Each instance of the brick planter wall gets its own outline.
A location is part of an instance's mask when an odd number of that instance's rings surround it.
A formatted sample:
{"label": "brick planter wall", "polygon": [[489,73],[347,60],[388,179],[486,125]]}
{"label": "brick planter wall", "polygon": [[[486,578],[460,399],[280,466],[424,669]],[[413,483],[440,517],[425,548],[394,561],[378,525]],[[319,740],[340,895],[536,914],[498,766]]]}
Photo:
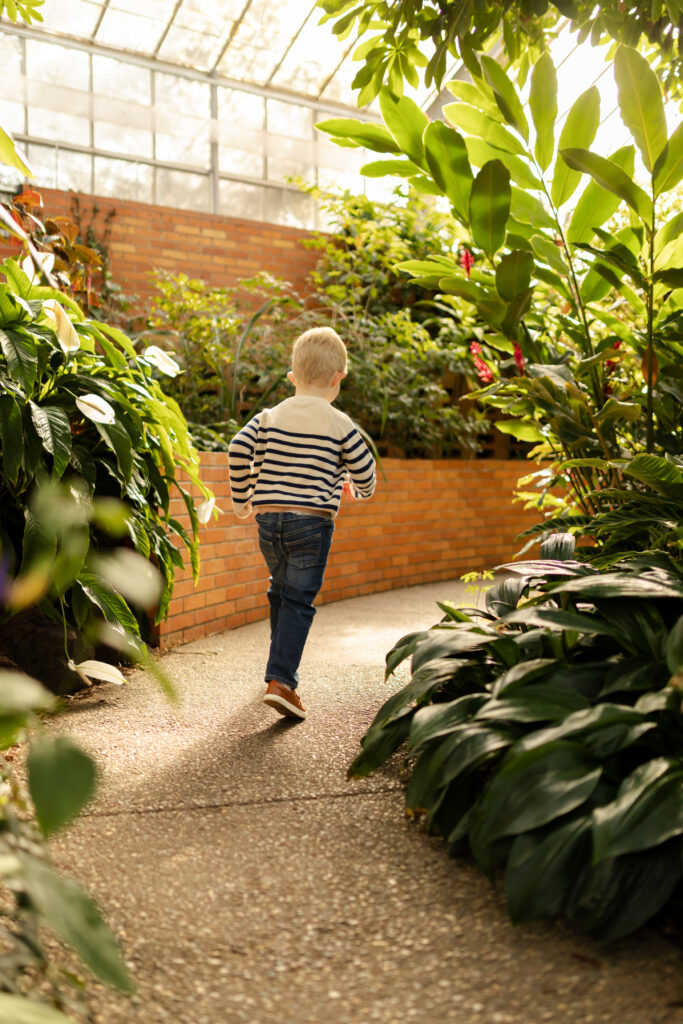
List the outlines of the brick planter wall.
{"label": "brick planter wall", "polygon": [[[375,496],[368,502],[343,505],[338,519],[327,574],[318,604],[400,587],[454,578],[467,571],[489,568],[511,559],[519,546],[514,537],[538,518],[511,502],[517,479],[530,470],[523,460],[459,460],[445,461],[384,459],[386,481],[380,475]],[[257,545],[255,520],[240,521],[231,513],[226,453],[203,453],[202,478],[211,487],[224,514],[201,529],[201,575],[195,588],[189,569],[179,573],[167,620],[160,625],[158,641],[163,648],[263,618],[267,615],[267,573]],[[182,501],[174,498],[173,515],[188,524]]]}
{"label": "brick planter wall", "polygon": [[[317,261],[318,253],[304,248],[302,242],[311,236],[311,232],[271,224],[113,198],[98,197],[46,188],[39,188],[45,204],[40,216],[72,216],[72,200],[77,194],[84,226],[89,223],[94,205],[100,208],[94,222],[95,234],[101,238],[106,213],[113,208],[117,212],[112,222],[109,249],[113,277],[127,295],[137,295],[143,301],[154,292],[149,272],[157,268],[202,279],[213,286],[232,286],[240,279],[265,271],[289,281],[300,294],[307,294],[306,277]],[[0,257],[16,255],[17,248],[0,239]]]}

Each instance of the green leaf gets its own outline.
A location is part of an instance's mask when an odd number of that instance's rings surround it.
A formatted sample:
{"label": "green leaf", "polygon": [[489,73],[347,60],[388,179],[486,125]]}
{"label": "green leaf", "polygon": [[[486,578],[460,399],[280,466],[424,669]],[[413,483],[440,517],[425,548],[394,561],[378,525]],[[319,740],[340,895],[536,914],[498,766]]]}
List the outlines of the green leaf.
{"label": "green leaf", "polygon": [[443,109],[443,114],[446,119],[453,127],[458,128],[470,135],[475,136],[495,147],[511,154],[526,158],[527,154],[521,141],[503,126],[487,117],[484,113],[463,103],[446,104]]}
{"label": "green leaf", "polygon": [[13,167],[29,178],[33,176],[32,171],[17,150],[14,142],[11,137],[0,126],[0,162],[6,165]]}
{"label": "green leaf", "polygon": [[509,215],[511,197],[509,173],[500,160],[493,160],[486,163],[474,179],[470,199],[470,219],[473,238],[476,245],[483,249],[491,259],[503,244],[505,237],[506,224]]}
{"label": "green leaf", "polygon": [[667,665],[672,675],[683,674],[683,615],[677,620],[668,637],[666,648],[666,655]]}
{"label": "green leaf", "polygon": [[[567,236],[570,242],[590,242],[595,232],[594,229],[601,226],[613,215],[620,205],[620,199],[610,192],[605,190],[595,181],[591,180],[579,198],[570,222]],[[633,173],[635,152],[631,145],[617,151],[610,159],[624,170],[627,175]]]}
{"label": "green leaf", "polygon": [[606,159],[585,149],[572,148],[562,150],[562,155],[569,166],[576,170],[590,174],[600,187],[613,193],[625,201],[638,215],[649,231],[653,213],[652,200],[613,160]]}
{"label": "green leaf", "polygon": [[670,838],[683,833],[683,764],[664,758],[659,758],[641,765],[624,780],[614,801],[595,809],[593,817],[594,862],[660,845]]}
{"label": "green leaf", "polygon": [[29,405],[32,421],[45,450],[53,457],[53,475],[56,479],[61,477],[68,464],[72,449],[72,439],[70,423],[66,412],[61,408],[54,406],[40,406],[30,400]]}
{"label": "green leaf", "polygon": [[536,134],[536,139],[534,147],[534,154],[541,169],[545,171],[551,163],[554,150],[554,127],[558,112],[557,101],[557,77],[552,59],[546,50],[535,64],[532,74],[529,103]]}
{"label": "green leaf", "polygon": [[48,1005],[31,1000],[27,998],[3,993],[0,997],[0,1024],[73,1024],[73,1018],[68,1017],[52,1007]]}
{"label": "green leaf", "polygon": [[503,255],[496,269],[496,287],[500,297],[510,302],[516,295],[528,289],[534,265],[533,256],[528,252],[519,250]]}
{"label": "green leaf", "polygon": [[125,483],[129,482],[132,475],[134,463],[133,456],[134,448],[130,435],[118,421],[110,424],[95,423],[96,428],[107,445],[115,454],[118,466]]}
{"label": "green leaf", "polygon": [[465,139],[465,141],[470,163],[480,169],[489,159],[500,159],[509,171],[512,180],[523,189],[530,189],[538,192],[542,187],[541,183],[524,159],[514,154],[502,150],[482,139],[470,136]]}
{"label": "green leaf", "polygon": [[496,420],[495,427],[504,434],[510,435],[521,441],[530,442],[539,442],[546,439],[536,423],[532,422],[519,420]]}
{"label": "green leaf", "polygon": [[2,448],[2,456],[4,473],[9,481],[14,484],[17,480],[19,470],[23,467],[24,453],[24,444],[22,415],[18,404],[14,396],[6,393],[0,396],[0,441]]}
{"label": "green leaf", "polygon": [[402,151],[393,138],[388,129],[381,125],[354,119],[335,118],[315,124],[316,128],[332,136],[333,140],[339,144],[354,147],[363,147],[375,152],[396,154],[400,155]]}
{"label": "green leaf", "polygon": [[486,694],[467,694],[453,701],[427,705],[419,708],[413,717],[410,728],[409,743],[412,752],[417,752],[429,742],[452,732],[458,726],[471,720],[487,699]]}
{"label": "green leaf", "polygon": [[90,573],[80,573],[78,581],[83,590],[90,599],[102,612],[106,620],[114,624],[120,624],[128,631],[139,637],[140,633],[138,622],[128,606],[121,596],[117,594],[99,577]]}
{"label": "green leaf", "polygon": [[380,108],[387,128],[396,141],[401,152],[405,154],[415,163],[426,170],[425,154],[423,142],[423,136],[425,129],[429,123],[428,117],[414,101],[405,96],[397,97],[384,88],[379,95]]}
{"label": "green leaf", "polygon": [[473,176],[469,162],[467,148],[461,136],[454,129],[440,121],[434,121],[428,125],[424,132],[424,143],[426,159],[434,179],[442,192],[448,197],[458,218],[466,225],[469,221],[469,200],[472,186]]}
{"label": "green leaf", "polygon": [[654,188],[656,196],[671,190],[677,186],[683,177],[683,123],[680,123],[677,127],[668,141],[664,152],[656,163],[654,178]]}
{"label": "green leaf", "polygon": [[516,92],[512,83],[499,63],[488,55],[482,55],[481,64],[486,80],[493,90],[496,101],[506,121],[517,129],[527,142],[529,135],[528,123],[524,111],[522,103]]}
{"label": "green leaf", "polygon": [[9,330],[0,330],[0,346],[5,357],[11,378],[22,387],[26,396],[30,394],[33,388],[36,378],[38,362],[35,342],[31,336],[22,334]]}
{"label": "green leaf", "polygon": [[1,670],[0,675],[0,716],[7,716],[26,715],[34,711],[50,710],[54,707],[55,699],[44,687],[41,683],[31,677],[19,672]]}
{"label": "green leaf", "polygon": [[622,402],[610,397],[598,412],[595,419],[601,424],[617,420],[636,421],[641,418],[642,409],[639,404],[632,402]]}
{"label": "green leaf", "polygon": [[508,835],[516,835],[541,826],[568,813],[585,802],[594,791],[602,775],[602,770],[578,743],[566,742],[552,742],[518,754],[515,746],[509,751],[499,770],[487,787],[476,809],[470,834],[473,852],[477,860],[485,866],[489,860],[487,848],[493,840]]}
{"label": "green leaf", "polygon": [[116,940],[105,924],[95,903],[74,880],[61,877],[45,863],[27,854],[21,854],[22,875],[30,901],[44,920],[77,952],[85,963],[99,979],[126,992],[134,992],[134,985],[123,962]]}
{"label": "green leaf", "polygon": [[632,458],[622,469],[626,474],[634,477],[665,496],[680,500],[683,496],[683,472],[678,467],[668,460],[662,457],[643,453]]}
{"label": "green leaf", "polygon": [[74,819],[93,797],[96,783],[96,770],[94,762],[87,754],[65,737],[39,739],[31,743],[28,758],[29,787],[38,823],[44,835],[49,836],[61,830]]}
{"label": "green leaf", "polygon": [[511,211],[513,216],[517,221],[531,225],[536,230],[544,226],[552,231],[557,231],[557,223],[540,200],[534,195],[524,190],[513,187],[511,191]]}
{"label": "green leaf", "polygon": [[367,177],[399,176],[406,177],[411,177],[419,173],[419,168],[411,161],[407,159],[387,159],[383,160],[373,161],[364,165],[360,169],[360,173]]}
{"label": "green leaf", "polygon": [[638,147],[647,170],[652,171],[667,142],[667,128],[661,89],[659,82],[648,61],[635,50],[622,45],[617,48],[614,65],[620,111],[622,120],[631,133]]}
{"label": "green leaf", "polygon": [[590,819],[584,815],[546,832],[532,832],[517,836],[512,846],[506,867],[505,890],[510,917],[515,924],[532,921],[542,917],[552,917],[561,913],[574,886],[577,875],[590,854]]}
{"label": "green leaf", "polygon": [[556,160],[551,189],[551,200],[556,208],[562,206],[574,193],[581,179],[581,173],[570,168],[561,156],[561,151],[565,149],[578,148],[587,149],[594,140],[600,120],[600,95],[597,86],[591,86],[574,103],[568,114],[559,139],[558,147],[560,154]]}

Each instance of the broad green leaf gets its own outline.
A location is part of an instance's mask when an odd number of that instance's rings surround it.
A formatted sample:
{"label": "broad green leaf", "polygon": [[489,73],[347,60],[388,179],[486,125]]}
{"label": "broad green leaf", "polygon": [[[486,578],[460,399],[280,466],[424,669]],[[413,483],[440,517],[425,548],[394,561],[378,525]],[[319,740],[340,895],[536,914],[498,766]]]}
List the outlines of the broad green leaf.
{"label": "broad green leaf", "polygon": [[601,424],[617,420],[636,421],[641,417],[642,409],[639,404],[632,402],[621,402],[611,396],[598,412],[595,420]]}
{"label": "broad green leaf", "polygon": [[6,716],[25,715],[33,711],[49,710],[53,708],[55,701],[54,697],[45,689],[41,683],[31,677],[19,672],[2,670],[0,674],[0,716]]}
{"label": "broad green leaf", "polygon": [[0,997],[0,1024],[73,1024],[73,1018],[67,1016],[50,1006],[24,997],[2,993]]}
{"label": "broad green leaf", "polygon": [[12,138],[0,126],[0,162],[6,165],[13,167],[27,177],[33,177],[32,171],[21,154],[20,155]]}
{"label": "broad green leaf", "polygon": [[537,258],[545,263],[563,277],[569,275],[569,267],[564,258],[563,249],[556,245],[554,241],[543,235],[535,234],[530,237],[530,243],[534,253]]}
{"label": "broad green leaf", "polygon": [[20,408],[14,396],[7,393],[0,395],[0,443],[2,450],[2,459],[4,472],[8,480],[12,483],[16,483],[19,470],[23,466],[24,452],[23,424]]}
{"label": "broad green leaf", "polygon": [[61,830],[75,818],[93,797],[96,783],[96,769],[91,757],[65,737],[41,738],[31,743],[28,758],[29,787],[38,823],[44,835],[49,836]]}
{"label": "broad green leaf", "polygon": [[44,448],[53,458],[53,475],[56,479],[61,477],[68,464],[72,449],[72,439],[70,423],[66,412],[61,408],[54,406],[40,406],[30,400],[29,406],[33,423]]}
{"label": "broad green leaf", "polygon": [[62,877],[42,861],[28,854],[21,854],[22,875],[30,901],[42,917],[80,956],[85,963],[99,979],[128,993],[134,990],[134,986],[123,961],[116,940],[104,922],[95,903],[74,880]]}
{"label": "broad green leaf", "polygon": [[405,96],[397,97],[393,95],[387,90],[383,89],[379,96],[380,108],[387,128],[395,140],[400,150],[419,166],[425,169],[425,155],[423,141],[423,136],[425,129],[429,122],[428,117],[414,101]]}
{"label": "broad green leaf", "polygon": [[331,136],[333,140],[339,144],[354,147],[363,147],[375,152],[401,154],[401,148],[397,145],[390,132],[384,126],[355,119],[334,118],[318,123],[315,127]]}
{"label": "broad green leaf", "polygon": [[[621,200],[611,192],[604,189],[595,181],[591,179],[582,193],[574,210],[567,233],[570,243],[590,242],[595,232],[594,229],[601,226],[618,210]],[[631,145],[619,150],[610,157],[611,162],[622,168],[627,175],[633,174],[635,152]]]}
{"label": "broad green leaf", "polygon": [[514,924],[532,921],[542,917],[552,917],[561,913],[576,881],[577,866],[590,855],[590,818],[581,816],[545,833],[530,832],[517,836],[513,844],[506,866],[505,889],[510,916]]}
{"label": "broad green leaf", "polygon": [[109,586],[99,577],[91,573],[81,573],[78,580],[83,590],[90,599],[102,612],[106,620],[114,624],[120,624],[128,631],[139,637],[140,633],[138,622],[128,606],[121,596],[113,592]]}
{"label": "broad green leaf", "polygon": [[[571,148],[588,148],[594,140],[600,120],[600,95],[596,86],[592,86],[575,101],[569,112],[559,138],[558,148],[561,154],[562,149]],[[551,200],[556,208],[562,206],[574,193],[581,179],[581,173],[570,168],[559,154],[555,164],[551,192]]]}
{"label": "broad green leaf", "polygon": [[648,61],[634,49],[622,45],[617,48],[614,65],[620,111],[622,120],[631,133],[638,147],[647,170],[652,171],[667,142],[667,128],[660,84]]}
{"label": "broad green leaf", "polygon": [[471,165],[480,168],[488,161],[492,159],[500,159],[510,173],[511,179],[522,188],[537,191],[542,190],[542,184],[528,164],[523,158],[503,150],[480,138],[470,136],[465,139],[467,151]]}
{"label": "broad green leaf", "polygon": [[521,441],[530,442],[539,442],[546,439],[542,432],[535,423],[521,420],[495,420],[495,427],[504,434],[510,435]]}
{"label": "broad green leaf", "polygon": [[443,114],[446,119],[453,127],[458,128],[470,135],[476,136],[499,149],[521,157],[526,157],[526,152],[521,141],[503,126],[487,117],[484,113],[463,103],[446,104],[443,109]]}
{"label": "broad green leaf", "polygon": [[469,694],[455,700],[444,703],[430,704],[419,708],[413,717],[410,728],[409,744],[411,751],[416,752],[423,747],[426,743],[451,732],[458,726],[470,720],[487,700],[486,694]]}
{"label": "broad green leaf", "polygon": [[14,292],[24,298],[28,298],[31,291],[31,281],[16,261],[10,258],[3,261],[0,267],[6,278],[8,283]]}
{"label": "broad green leaf", "polygon": [[529,134],[528,123],[524,111],[522,103],[512,83],[499,63],[487,55],[482,55],[481,64],[486,80],[493,90],[496,101],[506,121],[515,127],[528,142]]}
{"label": "broad green leaf", "polygon": [[683,614],[677,621],[671,631],[667,640],[666,651],[667,666],[672,675],[683,674]]}
{"label": "broad green leaf", "polygon": [[430,804],[436,790],[442,789],[464,773],[480,766],[492,756],[510,746],[511,742],[509,735],[496,728],[482,728],[476,722],[472,725],[459,727],[452,735],[446,737],[434,748],[430,748],[423,753],[413,771],[406,790],[406,807],[411,808],[431,809]]}
{"label": "broad green leaf", "polygon": [[551,230],[557,230],[556,222],[541,201],[534,195],[524,190],[513,187],[511,191],[511,212],[516,221],[531,225],[536,230],[544,226]]}
{"label": "broad green leaf", "polygon": [[373,161],[364,165],[360,169],[360,173],[367,177],[399,176],[404,177],[411,177],[419,173],[420,169],[418,166],[408,159],[387,159],[383,160]]}
{"label": "broad green leaf", "polygon": [[133,454],[134,448],[129,434],[120,423],[117,421],[111,424],[95,423],[96,429],[107,445],[115,453],[118,466],[123,478],[126,483],[130,481],[133,469]]}
{"label": "broad green leaf", "polygon": [[438,284],[439,290],[448,294],[457,295],[474,304],[487,294],[478,284],[464,276],[454,276],[440,278]]}
{"label": "broad green leaf", "polygon": [[557,101],[557,78],[554,64],[548,52],[544,52],[536,63],[532,72],[529,104],[536,133],[534,154],[541,169],[545,171],[551,163],[554,150],[554,127],[558,112]]}
{"label": "broad green leaf", "polygon": [[677,127],[668,141],[664,151],[655,168],[654,181],[655,195],[660,195],[676,187],[683,177],[683,123],[680,123]]}
{"label": "broad green leaf", "polygon": [[510,202],[511,198],[509,173],[500,160],[491,160],[479,172],[473,182],[470,199],[470,221],[474,242],[491,258],[503,244],[505,237],[506,224],[510,211]]}
{"label": "broad green leaf", "polygon": [[426,159],[434,179],[440,189],[448,198],[452,205],[456,215],[466,225],[469,219],[469,201],[473,178],[465,143],[457,131],[440,121],[434,121],[428,125],[424,132],[424,143]]}
{"label": "broad green leaf", "polygon": [[595,809],[593,818],[594,858],[596,863],[606,858],[636,852],[662,844],[672,837],[683,833],[683,766],[678,762],[664,758],[658,758],[639,767],[622,782],[617,798],[608,804]]}
{"label": "broad green leaf", "polygon": [[500,297],[510,302],[514,297],[528,288],[534,266],[533,256],[529,252],[517,250],[503,256],[496,269],[496,287]]}
{"label": "broad green leaf", "polygon": [[639,480],[663,495],[676,499],[683,497],[683,472],[675,465],[663,457],[642,453],[633,458],[622,468],[625,473]]}
{"label": "broad green leaf", "polygon": [[479,109],[489,117],[501,121],[502,116],[491,91],[481,79],[471,82],[457,79],[446,83],[446,88],[456,99]]}
{"label": "broad green leaf", "polygon": [[38,361],[35,342],[29,334],[24,335],[10,329],[0,330],[0,343],[12,380],[22,387],[26,396],[31,394],[36,378]]}
{"label": "broad green leaf", "polygon": [[585,149],[573,148],[561,150],[561,154],[569,166],[576,170],[590,174],[598,185],[623,199],[637,214],[649,230],[653,214],[652,199],[612,160],[606,159]]}

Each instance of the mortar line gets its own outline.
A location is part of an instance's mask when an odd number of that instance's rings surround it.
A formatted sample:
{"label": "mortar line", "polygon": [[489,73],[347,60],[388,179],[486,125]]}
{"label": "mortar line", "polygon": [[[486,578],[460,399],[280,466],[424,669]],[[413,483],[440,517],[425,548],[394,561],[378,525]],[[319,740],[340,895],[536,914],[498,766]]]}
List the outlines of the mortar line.
{"label": "mortar line", "polygon": [[217,810],[236,807],[264,806],[275,804],[306,802],[364,796],[396,792],[403,788],[399,785],[355,792],[337,792],[287,797],[278,797],[226,802],[124,809],[117,810],[84,812],[80,814],[78,820],[82,821],[86,819],[122,817],[123,816],[172,813],[182,811]]}

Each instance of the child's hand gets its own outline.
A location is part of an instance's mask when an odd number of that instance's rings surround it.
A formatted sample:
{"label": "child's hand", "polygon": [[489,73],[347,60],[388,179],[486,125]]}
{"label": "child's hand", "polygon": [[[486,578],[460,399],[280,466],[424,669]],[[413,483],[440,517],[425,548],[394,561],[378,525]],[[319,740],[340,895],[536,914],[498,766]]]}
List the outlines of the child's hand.
{"label": "child's hand", "polygon": [[342,501],[355,501],[356,499],[352,489],[350,481],[346,479],[343,485],[341,497]]}

